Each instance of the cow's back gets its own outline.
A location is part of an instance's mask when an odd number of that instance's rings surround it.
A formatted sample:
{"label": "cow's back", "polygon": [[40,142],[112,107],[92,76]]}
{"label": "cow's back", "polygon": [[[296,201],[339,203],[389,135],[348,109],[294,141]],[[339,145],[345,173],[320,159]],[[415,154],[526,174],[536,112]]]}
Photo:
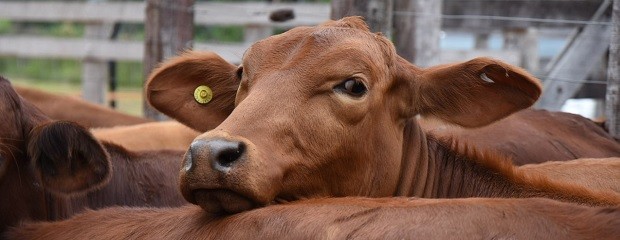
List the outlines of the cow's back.
{"label": "cow's back", "polygon": [[517,168],[529,175],[539,175],[544,176],[552,180],[559,181],[572,184],[576,184],[588,188],[589,190],[606,191],[613,191],[620,194],[620,157],[615,157],[611,158],[586,158],[567,161],[554,161],[537,164],[527,164]]}
{"label": "cow's back", "polygon": [[477,149],[489,151],[498,152],[512,158],[513,162],[517,165],[550,161],[563,161],[581,158],[603,158],[620,156],[620,144],[616,141],[598,125],[589,119],[573,114],[561,112],[551,112],[544,110],[525,109],[487,126],[474,129],[467,129],[452,125],[448,125],[431,119],[420,119],[420,124],[424,130],[439,139],[455,138],[460,141],[476,147]]}
{"label": "cow's back", "polygon": [[110,208],[97,211],[89,211],[65,221],[29,224],[15,229],[7,235],[8,239],[68,239],[210,239],[612,239],[620,233],[620,208],[589,207],[545,199],[480,199],[476,198],[458,199],[414,199],[394,198],[378,199],[332,198],[303,200],[287,204],[273,205],[225,217],[215,217],[194,206],[169,209],[141,208]]}
{"label": "cow's back", "polygon": [[164,149],[186,151],[191,142],[200,133],[176,121],[164,121],[162,122],[154,122],[139,124],[128,126],[121,126],[110,128],[95,128],[90,130],[97,139],[114,143],[122,146],[133,151],[159,150]]}
{"label": "cow's back", "polygon": [[18,94],[34,105],[51,118],[57,120],[63,120],[76,122],[83,126],[88,128],[95,127],[108,127],[128,125],[150,122],[150,120],[126,114],[101,106],[84,101],[76,98],[54,94],[31,88],[15,86],[14,87]]}

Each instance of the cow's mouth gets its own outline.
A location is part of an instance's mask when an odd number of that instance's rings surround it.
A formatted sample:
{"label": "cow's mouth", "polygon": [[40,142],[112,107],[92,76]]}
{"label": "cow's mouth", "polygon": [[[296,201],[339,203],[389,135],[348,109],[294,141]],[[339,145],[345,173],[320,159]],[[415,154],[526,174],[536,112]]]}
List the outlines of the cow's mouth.
{"label": "cow's mouth", "polygon": [[218,215],[227,215],[241,212],[260,207],[265,205],[233,191],[225,189],[196,189],[191,192],[193,199],[191,202],[198,205],[207,212]]}

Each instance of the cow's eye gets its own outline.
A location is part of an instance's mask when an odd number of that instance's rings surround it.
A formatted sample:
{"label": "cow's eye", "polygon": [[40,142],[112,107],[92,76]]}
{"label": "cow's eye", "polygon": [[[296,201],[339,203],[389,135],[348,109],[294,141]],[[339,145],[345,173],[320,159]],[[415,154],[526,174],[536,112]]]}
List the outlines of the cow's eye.
{"label": "cow's eye", "polygon": [[236,75],[238,79],[241,79],[243,74],[243,66],[239,66],[237,70],[236,71]]}
{"label": "cow's eye", "polygon": [[364,95],[367,91],[367,89],[363,82],[356,78],[349,78],[334,87],[334,90],[340,92],[344,93],[353,97],[360,97]]}

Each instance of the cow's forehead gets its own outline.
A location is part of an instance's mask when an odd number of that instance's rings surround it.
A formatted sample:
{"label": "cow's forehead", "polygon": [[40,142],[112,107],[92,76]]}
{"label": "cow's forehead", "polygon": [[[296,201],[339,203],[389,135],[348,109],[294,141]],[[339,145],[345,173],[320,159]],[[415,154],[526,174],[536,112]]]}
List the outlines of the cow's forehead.
{"label": "cow's forehead", "polygon": [[[333,65],[351,63],[348,65],[358,68],[365,64],[367,68],[379,68],[389,65],[393,60],[394,50],[392,45],[383,36],[372,33],[366,30],[347,27],[321,26],[309,27],[296,28],[282,34],[265,39],[254,44],[245,54],[243,65],[250,67],[250,71],[267,71],[277,69],[290,69],[295,68],[307,71],[315,71],[317,66],[326,67]],[[339,69],[346,70],[344,67]]]}

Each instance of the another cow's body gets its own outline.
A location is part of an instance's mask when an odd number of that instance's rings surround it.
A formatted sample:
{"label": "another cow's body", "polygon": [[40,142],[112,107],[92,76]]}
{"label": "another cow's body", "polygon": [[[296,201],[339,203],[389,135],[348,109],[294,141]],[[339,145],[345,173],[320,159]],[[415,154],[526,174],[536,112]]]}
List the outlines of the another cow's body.
{"label": "another cow's body", "polygon": [[122,146],[133,151],[157,150],[166,149],[184,151],[188,148],[193,139],[199,135],[199,132],[195,131],[180,123],[175,121],[166,121],[162,122],[155,122],[108,128],[95,128],[90,130],[97,139],[114,143]]}
{"label": "another cow's body", "polygon": [[7,237],[14,240],[49,240],[73,238],[94,240],[101,239],[324,239],[533,239],[613,239],[620,235],[620,208],[587,207],[545,199],[408,199],[402,198],[380,199],[343,198],[303,200],[293,203],[270,206],[225,217],[211,217],[197,207],[191,206],[173,209],[113,208],[87,212],[61,222],[26,224],[12,231]]}
{"label": "another cow's body", "polygon": [[178,172],[183,152],[171,150],[149,151],[130,151],[120,146],[104,142],[103,146],[110,155],[112,170],[109,182],[98,189],[81,194],[66,196],[47,195],[47,201],[54,201],[58,202],[49,206],[55,206],[48,209],[48,220],[63,219],[88,209],[98,209],[111,206],[176,207],[186,204],[178,189]]}
{"label": "another cow's body", "polygon": [[183,151],[132,152],[114,144],[98,142],[86,129],[72,122],[51,120],[32,105],[21,98],[12,88],[7,80],[0,77],[0,145],[0,201],[0,232],[13,225],[26,220],[50,220],[61,219],[82,211],[87,208],[97,209],[106,206],[179,206],[186,203],[179,192],[177,176]]}
{"label": "another cow's body", "polygon": [[[211,212],[222,213],[236,213],[277,202],[319,197],[364,196],[370,197],[413,196],[433,198],[486,197],[544,197],[595,205],[616,205],[620,203],[620,196],[597,194],[584,188],[563,185],[544,178],[532,178],[517,170],[504,158],[487,154],[459,142],[442,142],[426,135],[414,118],[419,114],[434,116],[465,127],[478,127],[486,125],[532,105],[542,92],[539,81],[521,69],[489,58],[479,58],[465,62],[426,68],[416,67],[398,56],[392,44],[382,36],[371,32],[360,18],[346,18],[313,27],[300,27],[255,43],[246,51],[241,66],[232,65],[213,53],[190,52],[168,61],[151,74],[147,87],[148,100],[156,108],[195,129],[209,131],[197,137],[187,152],[181,174],[181,190],[185,198]],[[196,101],[191,93],[200,90],[200,85],[208,85],[213,91],[213,99],[207,105]]]}
{"label": "another cow's body", "polygon": [[604,191],[610,191],[620,193],[620,157],[615,157],[611,158],[587,158],[568,161],[553,161],[537,164],[527,164],[519,167],[518,169],[531,176],[544,176],[552,180],[567,183],[579,185],[591,190]]}
{"label": "another cow's body", "polygon": [[15,86],[15,90],[24,98],[38,108],[45,114],[51,118],[57,120],[62,120],[75,122],[87,128],[96,127],[108,127],[130,125],[150,122],[150,120],[122,113],[108,108],[71,97],[58,95],[31,88]]}
{"label": "another cow's body", "polygon": [[573,114],[561,112],[551,112],[544,110],[524,109],[501,120],[480,128],[470,129],[448,124],[436,119],[420,119],[419,123],[424,130],[431,135],[435,136],[438,140],[454,138],[476,147],[479,151],[494,151],[504,154],[510,158],[514,164],[519,165],[534,163],[540,163],[548,161],[562,161],[583,158],[603,158],[620,156],[620,144],[597,124],[586,118]]}

